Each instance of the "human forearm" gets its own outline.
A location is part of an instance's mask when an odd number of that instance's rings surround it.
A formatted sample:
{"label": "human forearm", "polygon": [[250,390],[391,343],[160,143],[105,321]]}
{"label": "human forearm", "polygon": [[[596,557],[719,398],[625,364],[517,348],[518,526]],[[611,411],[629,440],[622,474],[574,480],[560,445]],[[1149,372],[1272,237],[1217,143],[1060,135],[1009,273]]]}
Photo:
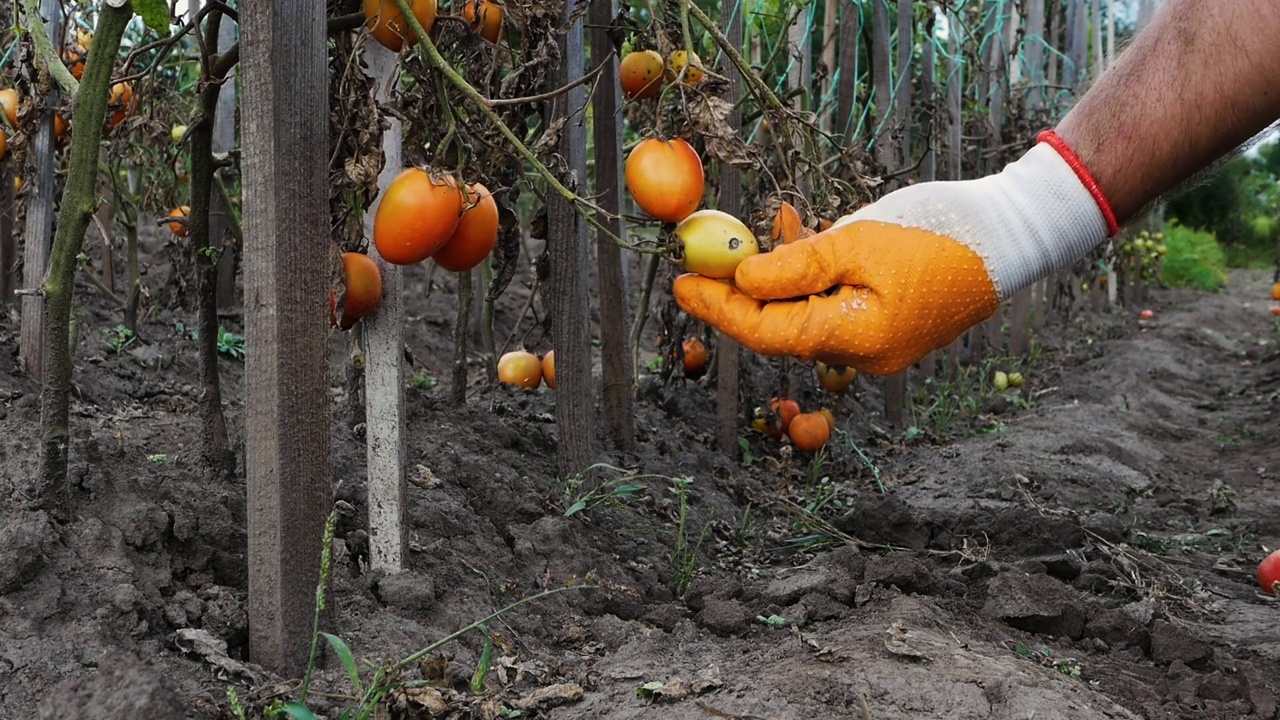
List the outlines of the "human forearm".
{"label": "human forearm", "polygon": [[1120,223],[1126,222],[1145,206],[1250,139],[1280,117],[1280,42],[1280,10],[1274,0],[1169,0],[1148,26],[1066,116],[1056,131],[1075,150],[1106,196]]}

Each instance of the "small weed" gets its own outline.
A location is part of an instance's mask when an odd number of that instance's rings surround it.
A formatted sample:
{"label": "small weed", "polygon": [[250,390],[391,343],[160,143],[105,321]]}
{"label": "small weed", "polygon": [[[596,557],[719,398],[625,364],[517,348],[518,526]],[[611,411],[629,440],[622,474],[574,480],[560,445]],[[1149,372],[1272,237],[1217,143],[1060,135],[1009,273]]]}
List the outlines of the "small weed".
{"label": "small weed", "polygon": [[411,386],[417,390],[430,390],[438,386],[438,381],[432,376],[426,372],[422,372],[413,376],[411,380]]}
{"label": "small weed", "polygon": [[655,374],[661,370],[663,363],[663,359],[660,357],[652,357],[646,363],[646,368],[650,373]]}
{"label": "small weed", "polygon": [[738,442],[742,450],[742,460],[745,466],[749,466],[756,462],[758,459],[751,453],[749,438],[743,437],[739,437]]}
{"label": "small weed", "polygon": [[146,456],[149,462],[160,464],[164,463],[168,461],[168,456],[165,454],[151,454]]}
{"label": "small weed", "polygon": [[[637,498],[641,492],[647,490],[647,486],[636,482],[641,480],[658,479],[667,479],[662,475],[629,473],[623,469],[600,463],[590,467],[585,471],[574,476],[564,483],[566,493],[573,501],[566,510],[564,516],[569,517],[605,505],[618,508],[629,501]],[[583,488],[585,480],[590,474],[600,470],[607,470],[624,474],[618,477],[611,478],[590,489]]]}
{"label": "small weed", "polygon": [[674,478],[672,491],[676,496],[678,512],[676,546],[669,558],[675,567],[676,596],[683,595],[697,569],[698,553],[711,528],[711,523],[707,522],[703,527],[696,542],[691,545],[688,530],[688,513],[689,485],[693,483],[693,478]]}
{"label": "small weed", "polygon": [[109,345],[118,356],[125,350],[132,346],[136,341],[136,334],[125,325],[121,324],[114,327],[103,330]]}
{"label": "small weed", "polygon": [[787,623],[786,619],[775,614],[767,616],[758,615],[755,619],[756,621],[771,627],[784,627]]}
{"label": "small weed", "polygon": [[751,509],[751,505],[748,504],[743,513],[742,517],[736,524],[733,531],[733,541],[740,546],[748,546],[755,533],[755,522],[752,518]]}
{"label": "small weed", "polygon": [[1078,661],[1073,658],[1061,658],[1056,656],[1050,648],[1046,647],[1033,648],[1020,641],[1007,639],[1002,643],[1005,647],[1021,657],[1035,662],[1041,666],[1054,669],[1067,676],[1079,680],[1081,676],[1081,668]]}
{"label": "small weed", "polygon": [[245,356],[245,340],[243,336],[226,331],[225,328],[220,327],[218,332],[217,347],[218,352],[228,355],[236,359],[243,359]]}

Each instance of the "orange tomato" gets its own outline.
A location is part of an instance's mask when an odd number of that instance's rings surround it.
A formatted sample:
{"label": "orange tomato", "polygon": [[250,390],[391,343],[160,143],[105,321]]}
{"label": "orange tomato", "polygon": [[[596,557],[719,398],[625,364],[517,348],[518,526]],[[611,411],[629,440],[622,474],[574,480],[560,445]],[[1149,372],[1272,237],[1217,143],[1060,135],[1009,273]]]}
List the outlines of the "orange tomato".
{"label": "orange tomato", "polygon": [[411,265],[427,259],[447,243],[458,226],[463,210],[463,200],[456,181],[450,176],[434,177],[421,168],[408,168],[394,179],[385,192],[375,216],[373,232],[375,245],[380,255],[388,262],[400,265]]}
{"label": "orange tomato", "polygon": [[[189,234],[189,228],[185,223],[179,222],[169,222],[168,227],[175,236],[182,237],[187,237]],[[189,216],[190,210],[189,206],[184,205],[173,209],[168,213],[167,217],[174,218],[178,217],[185,218]]]}
{"label": "orange tomato", "polygon": [[787,432],[793,444],[797,449],[808,452],[814,452],[822,448],[830,439],[831,427],[826,419],[818,412],[813,413],[803,413],[796,415],[788,427]]}
{"label": "orange tomato", "polygon": [[556,386],[555,352],[552,350],[546,353],[541,360],[542,379],[548,388],[554,390]]}
{"label": "orange tomato", "polygon": [[65,47],[62,53],[62,59],[72,75],[78,80],[82,80],[87,54],[87,49],[82,45],[78,44],[73,47]]}
{"label": "orange tomato", "polygon": [[[413,43],[417,43],[417,37],[411,31],[395,0],[363,0],[363,10],[366,20],[366,26],[376,41],[393,52],[400,52],[407,37]],[[430,33],[437,15],[437,0],[410,0],[409,5],[413,13],[426,32]]]}
{"label": "orange tomato", "polygon": [[819,219],[819,227],[818,225],[819,232],[824,231],[830,228],[833,224],[833,220],[823,217]]}
{"label": "orange tomato", "polygon": [[13,88],[0,89],[0,108],[2,108],[10,126],[16,129],[18,126],[18,121],[17,112],[20,101],[20,97],[17,90]]}
{"label": "orange tomato", "polygon": [[678,223],[696,211],[703,199],[705,179],[702,161],[690,144],[681,139],[663,140],[650,138],[640,142],[632,151],[626,161],[625,171],[627,187],[638,205],[652,217],[667,222]]}
{"label": "orange tomato", "polygon": [[382,283],[379,270],[374,260],[366,254],[354,252],[343,252],[342,257],[345,285],[345,294],[341,318],[335,318],[336,304],[336,297],[331,294],[331,321],[343,330],[349,330],[356,322],[372,313],[379,305],[382,293]]}
{"label": "orange tomato", "polygon": [[492,43],[496,43],[501,35],[503,20],[503,10],[501,6],[491,0],[464,0],[461,11],[462,18],[486,40]]}
{"label": "orange tomato", "polygon": [[788,431],[790,425],[794,418],[800,414],[800,408],[796,400],[779,398],[776,397],[770,400],[770,409],[779,417],[781,428],[784,432]]}
{"label": "orange tomato", "polygon": [[126,82],[115,83],[111,88],[108,103],[108,108],[112,113],[108,128],[108,132],[116,127],[127,118],[132,111],[133,91],[131,85]]}
{"label": "orange tomato", "polygon": [[469,193],[466,201],[469,205],[462,215],[453,233],[443,246],[431,256],[443,269],[453,272],[463,272],[474,268],[491,252],[497,241],[499,222],[498,208],[491,192],[481,184],[475,183],[468,186]]}
{"label": "orange tomato", "polygon": [[827,422],[830,431],[834,431],[835,427],[835,419],[832,411],[826,408],[823,408],[817,411],[817,414],[822,416]]}
{"label": "orange tomato", "polygon": [[621,61],[619,67],[619,82],[624,93],[631,99],[648,99],[658,94],[664,83],[664,65],[661,55],[653,50],[629,52]]}
{"label": "orange tomato", "polygon": [[708,358],[707,348],[700,339],[695,337],[686,339],[682,345],[683,353],[683,366],[684,374],[688,377],[694,377],[700,375],[705,369]]}
{"label": "orange tomato", "polygon": [[771,241],[780,241],[784,244],[788,244],[801,238],[802,220],[797,210],[788,201],[783,201],[775,217],[771,232]]}
{"label": "orange tomato", "polygon": [[54,130],[55,142],[61,142],[65,136],[68,124],[60,114],[55,114],[54,119]]}
{"label": "orange tomato", "polygon": [[1274,301],[1280,301],[1280,282],[1272,284],[1271,291],[1271,299]]}
{"label": "orange tomato", "polygon": [[1274,316],[1280,316],[1280,306],[1274,305],[1270,309],[1270,313]]}
{"label": "orange tomato", "polygon": [[816,366],[815,370],[819,384],[827,391],[836,394],[844,392],[856,379],[857,371],[852,367],[833,365],[829,366],[819,360]]}
{"label": "orange tomato", "polygon": [[498,376],[500,381],[507,384],[511,384],[524,389],[534,389],[538,387],[542,380],[543,373],[541,361],[532,353],[522,350],[507,352],[498,360]]}

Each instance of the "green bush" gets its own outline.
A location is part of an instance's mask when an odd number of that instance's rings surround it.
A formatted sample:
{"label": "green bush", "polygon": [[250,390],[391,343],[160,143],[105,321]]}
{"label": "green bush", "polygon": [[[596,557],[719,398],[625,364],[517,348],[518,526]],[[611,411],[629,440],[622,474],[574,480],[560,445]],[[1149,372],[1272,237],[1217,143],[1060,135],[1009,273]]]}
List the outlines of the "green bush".
{"label": "green bush", "polygon": [[1167,285],[1174,287],[1189,287],[1211,292],[1218,292],[1227,282],[1225,252],[1212,233],[1185,227],[1172,220],[1165,228],[1164,234],[1167,251],[1163,261],[1161,279]]}

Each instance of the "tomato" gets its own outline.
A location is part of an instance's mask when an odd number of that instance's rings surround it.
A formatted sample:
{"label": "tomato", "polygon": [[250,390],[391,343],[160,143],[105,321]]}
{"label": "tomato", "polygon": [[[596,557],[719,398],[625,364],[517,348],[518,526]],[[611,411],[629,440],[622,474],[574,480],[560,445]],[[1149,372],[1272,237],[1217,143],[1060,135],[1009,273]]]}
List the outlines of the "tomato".
{"label": "tomato", "polygon": [[1280,301],[1280,282],[1272,284],[1271,291],[1271,299],[1274,301]]}
{"label": "tomato", "polygon": [[[395,0],[363,0],[363,10],[366,20],[366,26],[375,40],[389,50],[397,53],[402,49],[405,38],[409,38],[411,42],[416,43],[418,38],[410,30]],[[437,0],[410,0],[409,5],[412,12],[427,33],[431,32],[437,13]]]}
{"label": "tomato", "polygon": [[701,67],[701,62],[696,53],[691,53],[685,50],[676,50],[669,55],[667,65],[667,78],[673,81],[680,79],[686,85],[696,85],[706,76]]}
{"label": "tomato", "polygon": [[787,432],[793,419],[800,414],[800,408],[796,400],[779,398],[776,397],[770,400],[770,409],[778,416],[782,430]]}
{"label": "tomato", "polygon": [[501,382],[514,385],[524,389],[536,389],[541,382],[543,374],[541,361],[532,353],[522,350],[507,352],[498,361],[498,377]]}
{"label": "tomato", "polygon": [[463,199],[456,182],[450,175],[436,178],[419,168],[410,168],[405,170],[391,182],[384,194],[375,216],[373,232],[375,246],[382,258],[393,264],[410,265],[427,259],[448,242],[458,225],[463,211]]}
{"label": "tomato", "polygon": [[683,247],[683,265],[686,270],[708,277],[718,279],[732,278],[739,263],[745,258],[759,253],[758,241],[747,226],[729,214],[716,210],[701,210],[690,215],[676,227],[675,232]]}
{"label": "tomato", "polygon": [[498,208],[492,194],[482,184],[476,183],[468,186],[467,207],[452,234],[445,244],[431,256],[443,269],[453,272],[462,272],[474,268],[489,255],[497,241],[499,221]]}
{"label": "tomato", "polygon": [[54,114],[54,132],[55,142],[61,142],[65,136],[68,125],[64,118],[59,114]]}
{"label": "tomato", "polygon": [[818,381],[821,387],[834,394],[842,393],[853,383],[857,376],[857,371],[851,367],[836,365],[827,365],[819,360],[815,369]]}
{"label": "tomato", "polygon": [[461,10],[461,15],[483,38],[491,43],[497,43],[502,31],[503,17],[503,10],[501,6],[491,0],[464,0]]}
{"label": "tomato", "polygon": [[653,97],[659,93],[664,83],[664,65],[661,55],[653,50],[629,52],[621,61],[619,67],[619,81],[624,94],[633,99],[645,99]]}
{"label": "tomato", "polygon": [[697,210],[703,199],[705,179],[702,161],[690,144],[680,138],[664,141],[653,137],[640,142],[626,159],[625,172],[627,187],[637,204],[652,217],[667,222],[678,223]]}
{"label": "tomato", "polygon": [[1259,564],[1257,574],[1258,582],[1262,589],[1269,594],[1274,595],[1280,594],[1280,558],[1280,549],[1271,553]]}
{"label": "tomato", "polygon": [[699,338],[689,338],[682,343],[683,355],[683,366],[684,374],[688,377],[695,377],[701,374],[705,369],[708,357],[707,349]]}
{"label": "tomato", "polygon": [[116,127],[127,118],[132,111],[133,91],[131,86],[127,81],[114,84],[111,88],[108,103],[108,109],[112,111],[108,127],[108,132]]}
{"label": "tomato", "polygon": [[[182,237],[187,237],[189,234],[189,228],[185,223],[179,222],[169,222],[168,227],[175,236]],[[167,217],[174,218],[178,217],[187,218],[190,212],[190,207],[185,205],[173,209],[168,213]]]}
{"label": "tomato", "polygon": [[792,443],[797,449],[808,452],[814,452],[824,447],[830,438],[831,428],[826,419],[819,413],[803,413],[796,415],[789,425],[787,431]]}
{"label": "tomato", "polygon": [[771,240],[775,242],[780,241],[785,245],[800,239],[802,222],[799,213],[789,202],[783,201],[780,206],[773,223],[771,231]]}
{"label": "tomato", "polygon": [[815,412],[819,415],[821,415],[828,424],[829,430],[834,431],[835,427],[835,419],[832,411],[826,408],[823,408]]}
{"label": "tomato", "polygon": [[[1270,313],[1274,316],[1280,316],[1280,306],[1272,305],[1270,309]],[[1,160],[4,154],[0,151],[0,158]],[[2,145],[1,141],[0,145]]]}
{"label": "tomato", "polygon": [[343,330],[349,330],[356,322],[372,313],[380,303],[382,292],[382,284],[380,272],[375,261],[366,254],[354,252],[343,252],[342,257],[344,273],[345,293],[341,318],[333,317],[336,312],[336,297],[331,295],[331,321]]}
{"label": "tomato", "polygon": [[0,108],[2,108],[10,126],[16,129],[18,126],[18,118],[17,113],[20,102],[20,97],[17,90],[13,88],[0,89]]}
{"label": "tomato", "polygon": [[1139,317],[1144,320],[1149,320],[1154,318],[1154,312],[1149,309],[1145,309],[1140,312]]}
{"label": "tomato", "polygon": [[74,47],[63,48],[62,59],[70,72],[77,80],[81,80],[83,75],[87,54],[87,50],[85,46],[78,44]]}
{"label": "tomato", "polygon": [[556,386],[555,351],[551,350],[546,353],[541,360],[542,380],[548,388],[554,390]]}

